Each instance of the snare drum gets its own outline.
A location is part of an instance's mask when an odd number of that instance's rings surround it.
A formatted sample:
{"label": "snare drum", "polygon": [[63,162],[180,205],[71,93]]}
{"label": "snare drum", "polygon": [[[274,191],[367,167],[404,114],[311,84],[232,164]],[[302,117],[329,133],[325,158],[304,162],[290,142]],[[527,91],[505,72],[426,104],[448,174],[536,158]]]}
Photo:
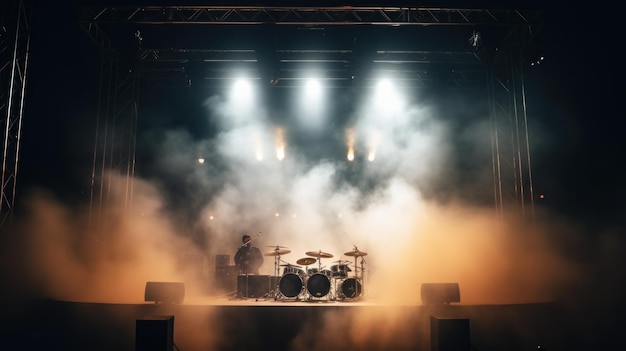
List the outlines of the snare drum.
{"label": "snare drum", "polygon": [[296,297],[302,292],[303,288],[303,283],[302,279],[300,275],[295,273],[287,273],[282,276],[279,282],[279,290],[283,296],[290,298]]}

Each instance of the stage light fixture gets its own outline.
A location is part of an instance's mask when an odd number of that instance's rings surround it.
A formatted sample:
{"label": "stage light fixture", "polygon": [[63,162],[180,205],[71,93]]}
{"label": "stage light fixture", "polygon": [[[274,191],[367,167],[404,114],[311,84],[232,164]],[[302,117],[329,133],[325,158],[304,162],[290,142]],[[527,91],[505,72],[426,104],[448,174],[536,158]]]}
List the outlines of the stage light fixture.
{"label": "stage light fixture", "polygon": [[253,97],[252,85],[248,80],[244,79],[238,79],[234,84],[232,94],[233,92],[233,97],[236,101],[245,102],[250,102]]}
{"label": "stage light fixture", "polygon": [[321,85],[319,81],[315,79],[308,79],[306,83],[306,88],[307,96],[309,97],[316,98],[321,96],[322,89]]}

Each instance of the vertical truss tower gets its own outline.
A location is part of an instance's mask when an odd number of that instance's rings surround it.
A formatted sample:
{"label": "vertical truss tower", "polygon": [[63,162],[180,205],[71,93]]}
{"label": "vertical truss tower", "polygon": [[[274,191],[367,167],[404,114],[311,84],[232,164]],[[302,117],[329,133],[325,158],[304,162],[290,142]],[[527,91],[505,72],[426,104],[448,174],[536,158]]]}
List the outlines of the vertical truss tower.
{"label": "vertical truss tower", "polygon": [[16,187],[18,176],[19,157],[25,99],[25,94],[29,56],[31,10],[24,0],[3,2],[0,9],[0,124],[2,136],[2,160],[1,171],[0,228],[9,225],[12,220],[16,197]]}

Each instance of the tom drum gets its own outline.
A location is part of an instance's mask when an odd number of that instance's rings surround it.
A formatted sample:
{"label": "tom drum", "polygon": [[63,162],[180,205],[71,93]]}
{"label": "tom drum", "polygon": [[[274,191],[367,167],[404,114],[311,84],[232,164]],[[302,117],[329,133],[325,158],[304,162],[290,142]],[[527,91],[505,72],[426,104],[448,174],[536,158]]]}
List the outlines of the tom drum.
{"label": "tom drum", "polygon": [[332,277],[344,279],[348,277],[348,272],[352,271],[351,270],[350,267],[346,264],[339,264],[331,266],[331,271]]}

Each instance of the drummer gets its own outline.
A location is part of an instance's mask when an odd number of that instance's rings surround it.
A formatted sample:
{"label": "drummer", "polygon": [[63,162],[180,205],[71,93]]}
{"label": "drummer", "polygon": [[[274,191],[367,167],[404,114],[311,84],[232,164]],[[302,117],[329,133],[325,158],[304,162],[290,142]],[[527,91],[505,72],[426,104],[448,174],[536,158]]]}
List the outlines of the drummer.
{"label": "drummer", "polygon": [[240,274],[259,274],[259,269],[264,261],[263,256],[259,248],[252,246],[252,241],[250,235],[244,234],[242,238],[243,245],[240,246],[236,253],[234,257],[235,263],[237,265]]}

